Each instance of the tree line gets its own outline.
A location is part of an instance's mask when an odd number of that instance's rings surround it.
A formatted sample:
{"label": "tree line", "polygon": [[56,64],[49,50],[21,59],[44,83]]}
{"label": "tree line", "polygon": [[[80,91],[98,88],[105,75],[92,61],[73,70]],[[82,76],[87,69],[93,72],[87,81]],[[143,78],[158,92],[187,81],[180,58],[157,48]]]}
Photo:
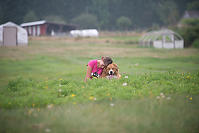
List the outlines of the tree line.
{"label": "tree line", "polygon": [[155,26],[166,26],[175,24],[179,21],[183,14],[185,10],[189,9],[190,10],[195,8],[198,9],[197,4],[193,4],[194,2],[197,3],[197,0],[32,0],[34,1],[26,0],[0,0],[0,24],[4,23],[8,21],[12,21],[18,24],[25,22],[35,21],[44,19],[50,21],[67,24],[74,24],[78,25],[82,28],[96,28],[104,30],[128,30],[141,29],[150,27]]}

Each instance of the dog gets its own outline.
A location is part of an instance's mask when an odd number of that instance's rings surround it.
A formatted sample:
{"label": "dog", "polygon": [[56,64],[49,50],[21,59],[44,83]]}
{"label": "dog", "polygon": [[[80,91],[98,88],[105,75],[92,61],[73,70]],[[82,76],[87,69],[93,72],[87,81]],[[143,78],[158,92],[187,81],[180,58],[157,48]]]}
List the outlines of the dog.
{"label": "dog", "polygon": [[110,64],[106,67],[103,69],[101,76],[101,78],[105,78],[110,79],[114,78],[118,79],[122,77],[121,76],[119,73],[119,69],[117,65],[118,64],[113,63],[111,64]]}

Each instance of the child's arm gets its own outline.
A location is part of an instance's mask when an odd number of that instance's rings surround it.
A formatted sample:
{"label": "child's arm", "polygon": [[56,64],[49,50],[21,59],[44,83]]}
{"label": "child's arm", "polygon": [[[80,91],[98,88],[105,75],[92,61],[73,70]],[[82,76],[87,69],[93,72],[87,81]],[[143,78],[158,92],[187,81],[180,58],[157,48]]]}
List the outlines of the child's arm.
{"label": "child's arm", "polygon": [[88,81],[86,80],[89,79],[91,75],[92,69],[89,65],[87,68],[87,71],[86,76],[84,82]]}

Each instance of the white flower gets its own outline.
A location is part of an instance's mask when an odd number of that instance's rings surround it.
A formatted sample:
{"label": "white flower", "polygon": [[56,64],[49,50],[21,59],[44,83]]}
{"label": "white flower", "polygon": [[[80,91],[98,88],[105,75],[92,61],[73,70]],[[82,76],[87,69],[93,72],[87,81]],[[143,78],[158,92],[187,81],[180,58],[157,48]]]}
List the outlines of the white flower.
{"label": "white flower", "polygon": [[160,93],[160,96],[165,95],[162,93]]}
{"label": "white flower", "polygon": [[128,78],[128,76],[125,76],[125,78]]}
{"label": "white flower", "polygon": [[60,90],[59,88],[58,92],[62,92],[61,88]]}
{"label": "white flower", "polygon": [[127,83],[123,83],[123,86],[127,86]]}
{"label": "white flower", "polygon": [[165,98],[165,95],[160,96],[163,98]]}
{"label": "white flower", "polygon": [[109,105],[113,107],[115,105],[112,103]]}
{"label": "white flower", "polygon": [[160,99],[160,96],[157,96],[156,99]]}
{"label": "white flower", "polygon": [[60,87],[63,85],[59,84],[59,88]]}
{"label": "white flower", "polygon": [[46,107],[49,109],[51,109],[53,106],[53,104],[50,104]]}
{"label": "white flower", "polygon": [[47,128],[46,127],[45,132],[51,132],[51,129]]}
{"label": "white flower", "polygon": [[92,99],[96,101],[96,98],[94,98]]}
{"label": "white flower", "polygon": [[167,100],[170,100],[171,98],[172,97],[167,97]]}
{"label": "white flower", "polygon": [[160,93],[160,96],[163,98],[165,98],[165,95],[162,93]]}

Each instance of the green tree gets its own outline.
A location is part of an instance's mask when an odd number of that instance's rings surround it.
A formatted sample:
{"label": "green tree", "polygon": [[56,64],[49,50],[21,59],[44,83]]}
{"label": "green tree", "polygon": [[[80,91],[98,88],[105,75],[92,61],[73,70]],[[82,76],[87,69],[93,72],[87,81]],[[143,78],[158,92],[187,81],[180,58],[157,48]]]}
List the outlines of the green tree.
{"label": "green tree", "polygon": [[72,23],[79,25],[80,28],[97,28],[98,26],[98,24],[97,17],[94,15],[86,13],[82,14],[78,16],[73,19],[72,18]]}
{"label": "green tree", "polygon": [[108,6],[108,0],[91,0],[91,4],[87,7],[87,12],[93,14],[95,14],[98,19],[99,22],[98,23],[100,28],[105,29],[103,28],[108,28],[109,20],[110,14]]}
{"label": "green tree", "polygon": [[52,16],[48,16],[44,18],[46,21],[57,23],[62,24],[66,24],[66,22],[63,17],[59,16],[51,15]]}
{"label": "green tree", "polygon": [[177,23],[179,19],[179,14],[178,9],[175,2],[173,1],[162,1],[157,7],[157,11],[156,11],[160,19],[163,23],[165,25],[171,25]]}
{"label": "green tree", "polygon": [[117,19],[116,23],[119,29],[122,30],[129,30],[132,24],[131,20],[127,17],[123,16],[121,16],[121,17]]}
{"label": "green tree", "polygon": [[199,1],[196,1],[189,3],[187,7],[188,10],[199,10]]}
{"label": "green tree", "polygon": [[26,22],[37,21],[38,19],[38,18],[34,12],[35,11],[29,11],[24,17],[23,19],[25,23]]}

